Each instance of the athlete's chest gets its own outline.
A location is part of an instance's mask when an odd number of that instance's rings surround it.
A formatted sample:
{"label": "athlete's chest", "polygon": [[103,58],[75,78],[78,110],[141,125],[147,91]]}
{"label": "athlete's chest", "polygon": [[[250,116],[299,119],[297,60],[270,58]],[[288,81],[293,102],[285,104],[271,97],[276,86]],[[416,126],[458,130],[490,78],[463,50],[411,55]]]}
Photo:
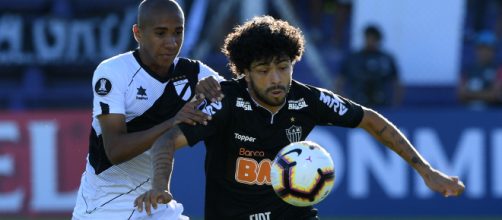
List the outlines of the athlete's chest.
{"label": "athlete's chest", "polygon": [[137,74],[129,83],[125,94],[126,106],[126,113],[134,115],[141,114],[147,111],[152,111],[155,107],[157,112],[169,112],[176,111],[183,105],[193,97],[197,80],[196,76],[187,75],[183,74],[179,74],[170,78],[165,82],[162,82],[154,78],[148,74]]}
{"label": "athlete's chest", "polygon": [[247,149],[264,151],[265,157],[273,158],[280,149],[292,142],[297,142],[305,139],[315,125],[315,122],[307,108],[303,109],[298,107],[298,105],[285,106],[278,112],[274,114],[262,108],[255,105],[247,105],[248,103],[243,100],[240,104],[238,100],[236,103],[237,107],[233,112],[232,127],[230,131],[230,138],[234,147],[239,150],[243,147]]}
{"label": "athlete's chest", "polygon": [[[292,142],[303,141],[316,124],[308,112],[294,106],[293,107],[297,109],[288,109],[287,106],[276,114],[272,114],[266,110],[257,108],[242,100],[236,103],[237,107],[233,111],[231,122],[231,128],[228,132],[226,149],[225,150],[227,168],[226,178],[232,181],[235,181],[236,185],[244,187],[270,185],[270,169],[272,162],[279,150]],[[270,188],[264,188],[265,191]]]}

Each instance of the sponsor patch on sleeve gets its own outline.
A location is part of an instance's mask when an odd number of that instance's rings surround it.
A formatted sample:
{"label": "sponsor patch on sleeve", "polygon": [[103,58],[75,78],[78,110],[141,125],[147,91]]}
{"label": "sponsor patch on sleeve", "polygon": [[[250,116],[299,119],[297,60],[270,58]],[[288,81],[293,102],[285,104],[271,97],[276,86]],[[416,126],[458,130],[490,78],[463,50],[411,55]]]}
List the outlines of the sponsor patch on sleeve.
{"label": "sponsor patch on sleeve", "polygon": [[112,86],[111,82],[107,79],[105,78],[102,78],[98,79],[94,87],[95,91],[98,95],[103,96],[107,95],[111,90]]}

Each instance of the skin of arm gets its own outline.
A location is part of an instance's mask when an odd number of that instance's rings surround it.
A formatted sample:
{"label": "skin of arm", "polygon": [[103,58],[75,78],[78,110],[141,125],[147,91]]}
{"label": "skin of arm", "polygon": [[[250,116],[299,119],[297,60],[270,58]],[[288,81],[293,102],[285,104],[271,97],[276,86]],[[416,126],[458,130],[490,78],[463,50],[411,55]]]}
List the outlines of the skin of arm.
{"label": "skin of arm", "polygon": [[161,134],[174,126],[174,119],[170,119],[149,129],[143,131],[128,133],[126,127],[125,116],[120,114],[111,114],[107,115],[103,115],[99,116],[99,121],[101,126],[104,145],[106,154],[112,164],[118,164],[127,161],[148,150],[153,143]]}
{"label": "skin of arm", "polygon": [[364,116],[359,126],[365,130],[380,142],[398,154],[410,165],[417,171],[431,190],[438,192],[445,196],[458,196],[464,191],[465,185],[456,177],[450,177],[435,169],[425,160],[402,133],[400,130],[383,116],[373,110],[363,107],[364,111]]}
{"label": "skin of arm", "polygon": [[99,115],[98,118],[102,129],[102,133],[105,151],[108,158],[112,164],[118,164],[127,161],[148,150],[150,147],[162,134],[180,123],[194,124],[199,123],[206,124],[210,117],[195,108],[203,101],[205,95],[199,95],[199,98],[195,98],[190,102],[186,103],[183,107],[174,117],[159,124],[149,129],[142,131],[128,133],[124,115],[118,114]]}
{"label": "skin of arm", "polygon": [[405,136],[389,121],[381,115],[374,111],[368,108],[364,108],[364,115],[362,120],[359,126],[364,129],[380,142],[398,154],[416,170],[420,175],[424,174],[427,169],[430,169],[430,165],[422,157],[412,146]]}
{"label": "skin of arm", "polygon": [[188,143],[186,138],[181,131],[178,126],[176,126],[164,134],[153,144],[152,149],[152,163],[154,171],[153,176],[152,188],[158,190],[165,190],[169,191],[169,185],[174,159],[174,154],[175,150],[187,145]]}
{"label": "skin of arm", "polygon": [[153,172],[152,189],[138,197],[134,202],[134,205],[141,213],[144,207],[147,214],[151,216],[151,208],[157,209],[157,203],[167,203],[172,200],[173,197],[170,192],[170,182],[174,161],[174,154],[175,150],[188,144],[186,138],[178,127],[176,126],[164,134],[157,140],[155,142],[152,147],[152,158]]}

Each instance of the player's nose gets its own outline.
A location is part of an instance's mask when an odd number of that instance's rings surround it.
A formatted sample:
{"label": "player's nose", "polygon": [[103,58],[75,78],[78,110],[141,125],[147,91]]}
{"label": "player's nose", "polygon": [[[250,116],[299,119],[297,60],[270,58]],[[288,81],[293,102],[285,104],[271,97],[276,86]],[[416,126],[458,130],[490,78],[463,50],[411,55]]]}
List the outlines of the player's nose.
{"label": "player's nose", "polygon": [[269,76],[269,79],[272,84],[279,84],[281,81],[281,77],[280,72],[276,69],[272,70]]}

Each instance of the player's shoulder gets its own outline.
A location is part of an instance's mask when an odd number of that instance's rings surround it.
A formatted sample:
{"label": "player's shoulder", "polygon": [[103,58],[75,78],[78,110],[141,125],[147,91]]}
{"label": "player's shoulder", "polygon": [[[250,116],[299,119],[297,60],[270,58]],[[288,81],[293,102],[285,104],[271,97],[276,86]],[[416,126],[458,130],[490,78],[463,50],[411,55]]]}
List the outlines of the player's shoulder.
{"label": "player's shoulder", "polygon": [[179,64],[184,65],[200,65],[201,61],[199,60],[192,59],[185,57],[179,57],[178,56],[177,61],[178,66]]}
{"label": "player's shoulder", "polygon": [[134,51],[130,51],[128,52],[122,53],[111,57],[102,61],[98,66],[99,67],[105,66],[106,67],[120,67],[123,63],[128,62],[134,61],[134,54],[133,56]]}
{"label": "player's shoulder", "polygon": [[225,80],[220,82],[221,89],[223,94],[224,94],[227,101],[236,99],[239,97],[243,98],[248,97],[247,93],[247,89],[246,81],[243,79],[232,79],[230,80]]}
{"label": "player's shoulder", "polygon": [[302,83],[298,81],[294,80],[292,80],[291,89],[294,93],[295,95],[302,96],[310,96],[317,95],[323,88],[318,87],[311,85]]}
{"label": "player's shoulder", "polygon": [[326,97],[324,96],[329,96],[333,97],[337,96],[336,94],[329,90],[324,88],[311,85],[302,83],[295,80],[293,80],[291,88],[292,98],[298,99],[303,98],[307,101],[311,102],[312,101],[321,101]]}
{"label": "player's shoulder", "polygon": [[178,57],[176,61],[176,69],[185,72],[185,74],[188,73],[198,74],[199,75],[199,79],[202,78],[209,76],[214,76],[218,77],[217,81],[220,81],[225,80],[219,76],[214,70],[201,61],[200,60],[192,59],[184,57]]}
{"label": "player's shoulder", "polygon": [[107,75],[109,77],[115,77],[131,75],[138,71],[141,67],[140,65],[134,56],[134,51],[130,51],[125,53],[119,54],[104,60],[96,67],[95,74],[103,75]]}
{"label": "player's shoulder", "polygon": [[221,88],[224,93],[229,93],[233,94],[242,92],[243,88],[241,88],[246,86],[242,84],[245,83],[240,79],[232,79],[230,80],[225,80],[220,82],[220,84]]}
{"label": "player's shoulder", "polygon": [[185,65],[196,66],[201,69],[209,68],[210,69],[203,61],[195,59],[193,59],[185,57],[178,57],[177,60],[177,65]]}

